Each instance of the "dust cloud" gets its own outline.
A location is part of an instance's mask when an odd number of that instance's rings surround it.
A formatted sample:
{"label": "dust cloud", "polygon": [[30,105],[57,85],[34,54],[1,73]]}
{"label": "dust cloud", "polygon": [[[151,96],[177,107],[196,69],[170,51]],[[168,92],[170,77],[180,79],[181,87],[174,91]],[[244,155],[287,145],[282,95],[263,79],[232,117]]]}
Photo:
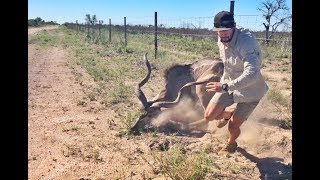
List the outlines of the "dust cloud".
{"label": "dust cloud", "polygon": [[257,149],[260,145],[260,143],[265,141],[266,137],[265,136],[265,132],[264,126],[260,126],[262,125],[258,123],[259,119],[266,116],[266,112],[263,106],[260,105],[262,104],[261,101],[246,121],[242,124],[240,128],[241,132],[240,136],[239,136],[238,140],[243,142],[244,143],[248,146],[252,147],[255,149]]}
{"label": "dust cloud", "polygon": [[188,98],[182,98],[180,102],[173,108],[168,109],[164,110],[161,114],[152,120],[151,124],[156,127],[163,127],[170,123],[170,124],[174,124],[178,126],[183,130],[185,130],[187,124],[202,119],[204,111],[202,107],[192,101],[192,99]]}

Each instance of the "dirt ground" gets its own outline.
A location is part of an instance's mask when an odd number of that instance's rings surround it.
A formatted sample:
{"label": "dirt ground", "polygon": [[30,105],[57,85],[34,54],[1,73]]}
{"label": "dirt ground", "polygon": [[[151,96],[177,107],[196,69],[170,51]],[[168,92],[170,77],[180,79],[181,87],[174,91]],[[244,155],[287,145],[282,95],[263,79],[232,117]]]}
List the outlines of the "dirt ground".
{"label": "dirt ground", "polygon": [[[28,49],[28,180],[59,180],[63,179],[70,180],[117,179],[166,179],[163,175],[154,173],[152,168],[146,162],[144,158],[151,160],[151,153],[155,144],[162,144],[167,141],[173,144],[177,142],[184,144],[186,149],[191,152],[196,151],[205,146],[211,146],[213,153],[224,143],[227,136],[227,128],[215,129],[213,125],[210,131],[200,138],[194,137],[187,137],[161,136],[157,139],[148,135],[129,138],[120,135],[115,127],[119,122],[119,118],[114,110],[103,105],[96,101],[91,101],[85,106],[79,105],[83,98],[86,87],[94,85],[94,80],[80,67],[76,70],[82,73],[84,80],[81,84],[77,82],[74,75],[68,65],[68,53],[58,47],[51,47],[47,49],[38,49],[34,44],[29,44]],[[275,116],[273,107],[262,100],[250,118],[241,128],[242,133],[238,140],[239,147],[238,151],[229,157],[216,155],[217,161],[222,169],[234,164],[238,164],[251,170],[250,176],[220,172],[227,179],[277,179],[276,175],[291,173],[292,153],[292,131],[288,129],[282,129],[272,120]],[[29,29],[28,34],[31,36],[44,28],[38,29]]]}
{"label": "dirt ground", "polygon": [[28,28],[28,35],[32,35],[36,34],[36,33],[41,31],[45,29],[46,30],[55,29],[59,27],[57,25],[53,25],[51,26],[37,27],[32,27]]}

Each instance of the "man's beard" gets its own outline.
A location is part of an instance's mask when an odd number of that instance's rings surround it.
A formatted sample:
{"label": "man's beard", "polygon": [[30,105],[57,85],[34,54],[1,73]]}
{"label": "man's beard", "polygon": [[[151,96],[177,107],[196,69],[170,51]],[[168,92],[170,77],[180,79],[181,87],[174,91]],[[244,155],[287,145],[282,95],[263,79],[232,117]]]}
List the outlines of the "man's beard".
{"label": "man's beard", "polygon": [[220,36],[220,42],[225,43],[229,43],[231,41],[234,34],[234,30],[233,28],[231,35],[227,37],[223,37],[222,39]]}
{"label": "man's beard", "polygon": [[232,38],[231,37],[223,38],[220,37],[220,42],[225,43],[229,43],[230,42]]}

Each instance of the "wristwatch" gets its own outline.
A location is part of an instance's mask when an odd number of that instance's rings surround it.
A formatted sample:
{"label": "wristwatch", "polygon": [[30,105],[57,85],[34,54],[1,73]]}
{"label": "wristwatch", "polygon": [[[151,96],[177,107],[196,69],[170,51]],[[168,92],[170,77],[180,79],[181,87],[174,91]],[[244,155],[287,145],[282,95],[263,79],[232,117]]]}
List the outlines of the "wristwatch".
{"label": "wristwatch", "polygon": [[228,85],[229,84],[225,83],[223,84],[222,85],[222,90],[226,92],[228,92]]}

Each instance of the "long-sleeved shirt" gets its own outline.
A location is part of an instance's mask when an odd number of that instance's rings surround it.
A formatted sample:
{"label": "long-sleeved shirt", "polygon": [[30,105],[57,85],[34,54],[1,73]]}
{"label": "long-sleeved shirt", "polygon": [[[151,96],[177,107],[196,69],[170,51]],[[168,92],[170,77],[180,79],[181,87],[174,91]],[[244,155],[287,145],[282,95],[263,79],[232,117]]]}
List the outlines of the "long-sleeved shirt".
{"label": "long-sleeved shirt", "polygon": [[236,28],[233,35],[232,39],[229,43],[228,47],[226,46],[218,40],[218,44],[219,48],[220,56],[224,64],[224,72],[220,81],[222,83],[227,83],[229,86],[229,94],[233,93],[234,102],[238,103],[245,102],[251,102],[260,100],[269,89],[261,73],[260,69],[262,57],[261,49],[258,42],[248,30],[238,29]]}

